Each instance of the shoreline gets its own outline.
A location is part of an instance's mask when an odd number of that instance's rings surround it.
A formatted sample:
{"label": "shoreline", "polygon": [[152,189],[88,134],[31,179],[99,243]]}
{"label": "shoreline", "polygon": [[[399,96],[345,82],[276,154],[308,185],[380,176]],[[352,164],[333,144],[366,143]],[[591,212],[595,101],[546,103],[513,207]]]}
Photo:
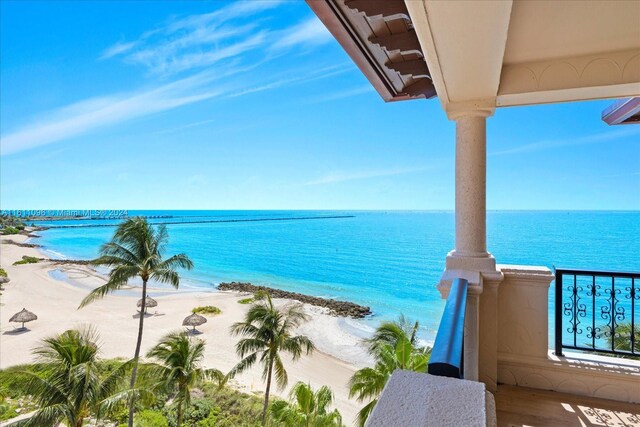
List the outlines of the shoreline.
{"label": "shoreline", "polygon": [[217,289],[225,291],[232,291],[250,294],[255,294],[261,292],[269,293],[274,298],[280,298],[298,301],[298,302],[328,309],[330,314],[336,317],[350,317],[356,319],[361,319],[373,314],[370,307],[356,304],[352,302],[311,296],[306,294],[292,292],[270,287],[258,285],[254,285],[246,282],[224,282],[217,285]]}
{"label": "shoreline", "polygon": [[[231,282],[231,284],[248,285],[255,289],[251,291],[238,289],[223,289],[227,283],[212,284],[211,290],[197,287],[182,287],[178,289],[154,285],[148,285],[148,294],[152,292],[154,298],[173,295],[208,294],[228,293],[241,299],[260,290],[267,290],[272,293],[273,300],[283,304],[301,304],[313,322],[322,324],[322,330],[335,334],[341,339],[335,340],[327,334],[319,333],[319,328],[313,327],[303,324],[299,328],[316,343],[316,350],[328,356],[353,365],[359,368],[366,366],[370,358],[366,352],[364,346],[360,346],[360,341],[369,336],[371,331],[366,325],[344,324],[349,318],[360,319],[365,316],[351,316],[337,312],[328,307],[307,301],[335,301],[338,305],[345,304],[358,308],[358,312],[365,311],[367,316],[373,315],[368,307],[360,306],[354,303],[327,299],[268,287],[238,282]],[[19,247],[36,249],[44,258],[40,258],[40,265],[50,264],[46,274],[57,281],[61,281],[73,287],[88,292],[96,286],[88,286],[83,279],[94,278],[102,282],[106,282],[106,273],[102,273],[92,266],[88,260],[60,259],[46,258],[45,248],[41,245],[32,245],[27,241],[32,238],[26,235],[25,241],[9,243]],[[124,287],[111,295],[127,298],[139,298],[139,286],[135,283]],[[354,347],[362,347],[360,351],[353,351]],[[3,239],[2,243],[7,244]]]}
{"label": "shoreline", "polygon": [[[58,264],[53,261],[13,266],[13,262],[25,256],[40,256],[40,249],[2,243],[0,263],[12,280],[4,286],[1,298],[2,308],[0,315],[0,369],[33,361],[32,350],[42,339],[69,329],[90,325],[99,332],[103,358],[130,357],[134,347],[138,321],[135,305],[140,296],[134,293],[138,288],[134,285],[78,310],[78,305],[88,291],[104,283],[104,275],[86,265]],[[292,363],[289,357],[285,357],[285,364],[290,378],[289,385],[285,390],[275,391],[276,395],[286,397],[290,387],[298,381],[310,382],[314,387],[328,385],[336,396],[336,406],[347,421],[354,419],[360,405],[348,398],[347,382],[355,371],[371,361],[361,340],[369,331],[356,320],[329,315],[328,309],[302,304],[311,319],[299,327],[296,333],[306,335],[316,344],[317,350],[311,355]],[[236,338],[229,334],[230,325],[241,320],[249,306],[237,303],[244,296],[237,292],[215,290],[158,288],[151,287],[151,292],[158,305],[146,320],[143,341],[143,354],[166,333],[181,329],[181,322],[195,306],[212,305],[221,308],[222,314],[208,318],[208,322],[198,328],[203,333],[199,336],[207,341],[204,365],[228,371],[239,361],[235,351]],[[235,378],[232,384],[238,389],[249,393],[264,390],[261,369],[256,367]],[[26,325],[29,331],[17,332],[14,325],[8,323],[9,317],[24,307],[37,314],[39,319]],[[8,238],[23,244],[28,236],[15,235]],[[289,299],[273,298],[277,305],[292,303]]]}

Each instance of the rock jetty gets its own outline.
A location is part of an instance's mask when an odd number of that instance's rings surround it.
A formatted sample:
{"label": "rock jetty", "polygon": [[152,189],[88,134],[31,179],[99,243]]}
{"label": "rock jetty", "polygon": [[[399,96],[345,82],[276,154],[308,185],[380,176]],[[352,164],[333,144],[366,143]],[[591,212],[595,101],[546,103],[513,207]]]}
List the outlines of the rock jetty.
{"label": "rock jetty", "polygon": [[17,242],[13,240],[9,239],[5,239],[1,241],[4,244],[9,244],[21,247],[32,248],[38,248],[42,246],[40,245],[31,243],[27,243]]}
{"label": "rock jetty", "polygon": [[292,299],[304,303],[316,306],[328,308],[332,315],[342,317],[363,318],[368,315],[372,314],[370,307],[358,305],[354,303],[310,296],[303,294],[281,290],[263,286],[257,286],[250,283],[234,282],[228,283],[219,283],[218,289],[224,291],[234,291],[250,293],[254,294],[261,291],[269,293],[274,298],[279,298]]}

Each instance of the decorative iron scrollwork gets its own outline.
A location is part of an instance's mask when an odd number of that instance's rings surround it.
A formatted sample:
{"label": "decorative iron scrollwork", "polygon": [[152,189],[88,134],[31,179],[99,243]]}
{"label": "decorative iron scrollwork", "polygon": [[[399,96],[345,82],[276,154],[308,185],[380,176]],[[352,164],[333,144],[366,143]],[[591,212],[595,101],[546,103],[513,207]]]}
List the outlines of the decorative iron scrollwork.
{"label": "decorative iron scrollwork", "polygon": [[556,354],[563,355],[563,349],[568,349],[626,356],[639,356],[638,343],[640,336],[638,332],[640,307],[637,302],[640,298],[640,275],[635,273],[556,269],[556,292],[556,314],[555,319],[556,331],[555,344]]}

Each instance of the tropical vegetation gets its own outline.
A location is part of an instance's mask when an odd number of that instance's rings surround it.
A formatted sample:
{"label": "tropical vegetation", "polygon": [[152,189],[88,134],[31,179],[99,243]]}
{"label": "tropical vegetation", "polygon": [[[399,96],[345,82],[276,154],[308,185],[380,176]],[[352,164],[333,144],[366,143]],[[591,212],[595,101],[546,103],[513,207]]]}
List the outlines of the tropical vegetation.
{"label": "tropical vegetation", "polygon": [[26,225],[24,221],[23,221],[17,217],[13,216],[6,216],[2,215],[0,218],[0,234],[7,235],[18,234],[25,229]]}
{"label": "tropical vegetation", "polygon": [[262,290],[258,290],[252,297],[244,298],[243,298],[237,301],[240,304],[251,304],[255,302],[265,298],[267,294],[268,293]]}
{"label": "tropical vegetation", "polygon": [[33,350],[38,360],[37,371],[23,371],[22,382],[15,385],[24,390],[25,394],[31,397],[38,408],[30,417],[11,424],[11,426],[32,426],[37,427],[54,425],[61,423],[69,427],[81,427],[90,414],[95,414],[99,417],[111,411],[130,394],[129,390],[122,391],[122,383],[131,365],[131,361],[118,364],[108,375],[101,375],[100,361],[98,355],[97,335],[90,329],[83,330],[69,330],[57,336],[45,339],[40,347]]}
{"label": "tropical vegetation", "polygon": [[17,265],[30,264],[37,263],[41,260],[39,258],[31,256],[23,256],[21,260],[14,262],[13,265]]}
{"label": "tropical vegetation", "polygon": [[292,388],[289,395],[289,402],[281,400],[274,402],[271,407],[272,420],[280,425],[288,427],[343,427],[342,418],[339,412],[335,409],[331,411],[329,408],[333,401],[333,394],[327,386],[322,386],[315,392],[310,385],[303,382],[298,382]]}
{"label": "tropical vegetation", "polygon": [[175,332],[167,335],[147,353],[147,357],[156,362],[147,371],[149,377],[155,379],[157,388],[172,395],[174,404],[177,412],[176,426],[181,427],[184,413],[191,403],[191,393],[194,388],[204,382],[214,380],[220,385],[224,384],[226,378],[222,372],[216,369],[205,369],[202,365],[205,344],[202,339],[191,338],[183,332]]}
{"label": "tropical vegetation", "polygon": [[[139,312],[144,313],[147,294],[147,285],[150,280],[169,284],[178,289],[180,280],[177,268],[191,269],[194,263],[184,254],[179,254],[163,258],[168,240],[168,233],[164,225],[159,225],[156,229],[143,218],[135,217],[125,221],[118,226],[111,241],[103,245],[100,250],[100,257],[93,261],[93,264],[111,267],[107,283],[93,290],[81,303],[80,308],[85,306],[96,300],[116,291],[126,285],[132,279],[139,277],[142,282],[141,292],[142,304]],[[135,386],[143,332],[144,320],[145,316],[140,315],[139,319],[137,340],[134,355],[129,386],[132,390]],[[129,403],[128,427],[133,427],[133,421],[135,406],[135,400],[132,396]]]}
{"label": "tropical vegetation", "polygon": [[410,322],[402,316],[396,321],[382,322],[376,330],[372,338],[367,340],[369,353],[375,359],[375,365],[371,367],[365,367],[355,372],[349,383],[349,395],[356,398],[360,402],[369,401],[358,413],[357,422],[358,426],[364,426],[368,417],[376,404],[383,389],[395,369],[408,370],[418,372],[426,372],[431,349],[427,347],[420,346],[417,341],[418,322]]}
{"label": "tropical vegetation", "polygon": [[281,353],[288,353],[294,361],[300,358],[303,354],[310,354],[314,349],[314,345],[308,337],[301,335],[293,335],[293,329],[308,319],[300,304],[290,305],[280,308],[275,306],[270,296],[267,294],[252,305],[246,314],[244,321],[233,324],[231,328],[232,334],[244,337],[236,344],[236,351],[242,359],[232,370],[229,374],[234,375],[244,371],[258,362],[262,365],[263,378],[266,382],[266,387],[261,418],[261,425],[266,425],[268,405],[273,375],[280,390],[288,384],[288,376],[281,357]]}
{"label": "tropical vegetation", "polygon": [[[140,375],[138,379],[138,390],[127,390],[127,370],[131,368],[133,361],[102,360],[97,357],[100,351],[95,335],[82,331],[69,331],[46,341],[42,348],[36,350],[37,354],[44,353],[48,357],[39,357],[35,364],[16,366],[0,371],[0,422],[21,414],[35,412],[33,420],[23,420],[9,425],[15,426],[50,426],[60,423],[69,427],[76,427],[81,422],[95,424],[96,419],[125,426],[128,419],[128,396],[138,394],[134,425],[138,427],[176,427],[178,423],[178,412],[177,397],[180,393],[179,388],[171,379],[192,378],[197,375],[165,371],[170,370],[182,370],[184,355],[188,353],[193,360],[200,360],[200,339],[190,340],[188,348],[180,338],[181,345],[166,345],[174,339],[164,339],[156,347],[163,347],[161,358],[152,357],[157,363],[140,363]],[[239,392],[219,383],[220,373],[212,375],[214,381],[204,381],[187,384],[197,384],[197,389],[189,385],[190,404],[185,407],[181,416],[183,425],[194,427],[259,427],[263,401],[259,396]],[[195,369],[191,367],[184,368],[185,373],[203,370],[196,364]],[[53,420],[44,417],[54,414]],[[177,356],[163,357],[170,354]]]}
{"label": "tropical vegetation", "polygon": [[222,311],[218,307],[212,306],[200,306],[192,309],[192,313],[194,313],[204,315],[212,315],[210,316],[221,314]]}
{"label": "tropical vegetation", "polygon": [[[631,322],[628,322],[617,325],[615,329],[615,335],[611,333],[610,327],[607,327],[606,334],[609,348],[613,347],[616,351],[624,351],[631,352],[631,344],[632,326]],[[635,325],[634,330],[634,352],[640,355],[640,325]]]}
{"label": "tropical vegetation", "polygon": [[9,226],[2,228],[1,233],[1,234],[6,235],[10,235],[19,234],[21,230],[15,227]]}

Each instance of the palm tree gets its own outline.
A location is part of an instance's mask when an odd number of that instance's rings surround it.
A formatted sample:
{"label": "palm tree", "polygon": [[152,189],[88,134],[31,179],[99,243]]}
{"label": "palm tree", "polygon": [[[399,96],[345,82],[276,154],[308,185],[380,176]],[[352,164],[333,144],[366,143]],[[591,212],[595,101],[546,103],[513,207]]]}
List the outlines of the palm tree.
{"label": "palm tree", "polygon": [[421,347],[417,345],[416,333],[419,326],[417,322],[412,324],[402,317],[397,322],[384,322],[379,326],[371,339],[367,340],[369,344],[369,352],[375,359],[375,367],[366,367],[355,372],[349,382],[350,398],[355,397],[360,402],[370,400],[359,412],[357,420],[358,425],[363,426],[377,402],[381,392],[392,374],[397,369],[408,370],[418,372],[426,372],[431,349],[427,347]]}
{"label": "palm tree", "polygon": [[310,385],[303,382],[299,382],[295,384],[290,392],[290,401],[288,402],[281,400],[274,402],[271,407],[271,413],[274,420],[287,427],[343,427],[342,418],[339,412],[336,410],[329,412],[327,407],[333,403],[333,394],[327,386],[322,386],[318,391],[314,392]]}
{"label": "palm tree", "polygon": [[39,408],[31,417],[15,422],[10,426],[32,426],[36,427],[51,426],[61,423],[70,427],[82,427],[84,419],[94,413],[99,415],[130,394],[126,392],[113,396],[125,378],[132,361],[123,363],[105,377],[101,377],[98,356],[99,349],[96,343],[97,335],[91,330],[69,330],[57,336],[45,339],[42,346],[33,351],[43,369],[39,374],[31,372],[24,372],[29,378],[25,385],[25,392],[33,397]]}
{"label": "palm tree", "polygon": [[151,366],[148,373],[150,377],[157,381],[156,385],[160,388],[171,393],[175,393],[174,400],[177,406],[177,427],[181,426],[183,419],[183,415],[190,403],[190,394],[193,387],[207,380],[216,380],[220,385],[224,384],[225,376],[218,369],[204,369],[201,365],[204,354],[205,343],[202,339],[190,338],[183,332],[175,332],[167,335],[147,353],[147,357],[157,360],[157,364]]}
{"label": "palm tree", "polygon": [[245,336],[236,344],[236,351],[242,359],[231,371],[230,376],[242,372],[252,366],[259,361],[263,368],[263,377],[266,381],[266,388],[261,423],[265,425],[273,373],[280,389],[284,388],[288,382],[288,377],[280,353],[285,352],[290,354],[294,361],[301,357],[304,350],[308,355],[316,348],[307,336],[292,336],[293,329],[309,318],[302,310],[301,305],[292,305],[279,309],[274,306],[271,297],[267,294],[251,306],[246,315],[244,321],[233,324],[231,328],[231,334]]}
{"label": "palm tree", "polygon": [[419,321],[412,322],[407,319],[404,315],[400,315],[397,321],[382,321],[379,325],[371,338],[364,340],[369,346],[369,351],[375,353],[376,349],[385,344],[389,344],[395,347],[398,342],[402,340],[408,341],[417,348],[423,348],[418,346],[417,339],[417,333],[419,329]]}
{"label": "palm tree", "polygon": [[[605,335],[607,338],[608,346],[612,347],[616,350],[621,351],[631,352],[631,344],[632,326],[631,322],[618,324],[615,329],[615,334],[611,334],[612,328],[608,325],[605,330]],[[640,326],[634,324],[634,352],[640,354]],[[629,357],[625,355],[624,357]]]}
{"label": "palm tree", "polygon": [[[119,225],[111,241],[102,246],[100,250],[101,256],[92,262],[96,265],[103,265],[111,268],[107,283],[93,290],[81,303],[79,309],[98,299],[121,288],[127,284],[129,280],[139,276],[142,281],[142,304],[140,311],[137,340],[134,355],[130,383],[130,389],[134,389],[138,367],[143,331],[145,306],[147,294],[147,284],[150,279],[164,283],[168,283],[177,288],[179,284],[179,277],[176,268],[192,269],[194,263],[184,254],[178,254],[163,260],[163,255],[168,239],[168,234],[165,226],[161,225],[154,229],[144,218],[136,217],[127,220]],[[133,427],[133,419],[135,404],[133,397],[129,404],[128,426]]]}

